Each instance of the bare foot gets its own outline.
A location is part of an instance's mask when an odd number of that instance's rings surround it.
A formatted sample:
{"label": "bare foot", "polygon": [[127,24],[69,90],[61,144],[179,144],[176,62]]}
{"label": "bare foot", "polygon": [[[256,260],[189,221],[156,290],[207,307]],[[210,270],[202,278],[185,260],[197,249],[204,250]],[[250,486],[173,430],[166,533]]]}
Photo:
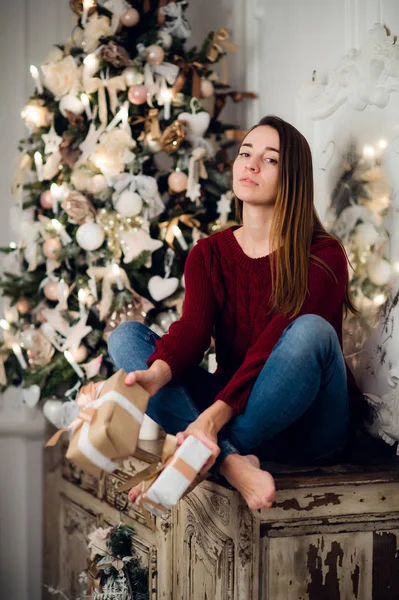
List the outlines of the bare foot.
{"label": "bare foot", "polygon": [[135,502],[140,494],[142,489],[142,483],[139,483],[129,491],[128,496],[128,500],[131,502]]}
{"label": "bare foot", "polygon": [[241,493],[251,510],[256,510],[264,507],[269,509],[272,505],[275,494],[275,484],[272,475],[266,471],[260,469],[260,463],[257,457],[253,455],[242,456],[238,454],[230,454],[223,462],[220,468],[220,472],[229,482],[229,483]]}

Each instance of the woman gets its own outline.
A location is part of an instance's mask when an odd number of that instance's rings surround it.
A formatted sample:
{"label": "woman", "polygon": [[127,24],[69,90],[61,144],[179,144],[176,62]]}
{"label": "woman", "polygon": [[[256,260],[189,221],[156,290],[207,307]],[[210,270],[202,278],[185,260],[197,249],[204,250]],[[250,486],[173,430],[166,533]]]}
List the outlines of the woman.
{"label": "woman", "polygon": [[[248,133],[241,146],[233,167],[233,182],[238,220],[243,224],[226,229],[198,242],[188,256],[185,269],[185,299],[183,315],[161,339],[145,325],[134,322],[122,323],[109,337],[109,352],[116,366],[129,372],[125,383],[139,382],[152,395],[147,413],[169,433],[178,434],[179,444],[191,433],[212,447],[212,473],[221,475],[242,494],[250,509],[271,507],[275,492],[273,476],[260,469],[259,459],[319,464],[338,460],[347,445],[353,414],[351,403],[360,393],[342,355],[342,330],[343,308],[356,312],[348,293],[347,259],[341,244],[325,231],[314,208],[312,163],[309,144],[295,128],[277,117],[267,115]],[[198,366],[210,342],[214,330],[218,368],[213,375]],[[138,496],[138,488],[132,488],[129,497],[132,501]]]}

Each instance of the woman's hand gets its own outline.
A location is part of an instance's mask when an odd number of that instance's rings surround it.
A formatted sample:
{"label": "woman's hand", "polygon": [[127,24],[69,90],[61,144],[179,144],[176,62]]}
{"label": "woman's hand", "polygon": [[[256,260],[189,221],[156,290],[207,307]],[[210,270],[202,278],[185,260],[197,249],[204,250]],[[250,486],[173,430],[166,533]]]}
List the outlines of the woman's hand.
{"label": "woman's hand", "polygon": [[177,444],[181,445],[188,436],[193,435],[207,446],[213,453],[199,473],[201,475],[207,472],[214,464],[220,452],[217,442],[217,433],[211,422],[201,414],[196,420],[189,425],[185,431],[177,434]]}
{"label": "woman's hand", "polygon": [[139,384],[152,396],[172,379],[172,373],[170,367],[165,361],[160,360],[156,360],[149,369],[130,372],[125,379],[125,385],[132,385],[135,383]]}

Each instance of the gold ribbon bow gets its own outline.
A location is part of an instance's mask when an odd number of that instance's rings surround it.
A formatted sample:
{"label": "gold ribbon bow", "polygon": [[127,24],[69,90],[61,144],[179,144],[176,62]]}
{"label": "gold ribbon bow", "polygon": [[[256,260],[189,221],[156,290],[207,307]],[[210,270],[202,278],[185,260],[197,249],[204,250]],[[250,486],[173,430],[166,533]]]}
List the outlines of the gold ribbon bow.
{"label": "gold ribbon bow", "polygon": [[78,415],[68,427],[60,429],[50,438],[46,444],[46,447],[51,447],[57,444],[63,432],[80,427],[85,422],[91,423],[96,413],[96,409],[91,405],[98,397],[102,387],[102,382],[99,384],[95,384],[92,382],[81,388],[75,403],[79,406],[80,410]]}
{"label": "gold ribbon bow", "polygon": [[193,228],[199,228],[201,223],[190,214],[184,214],[179,216],[175,217],[170,221],[166,221],[158,224],[160,229],[166,229],[164,239],[172,249],[175,238],[175,234],[173,230],[174,226],[178,225],[179,221],[188,227]]}
{"label": "gold ribbon bow", "polygon": [[196,478],[197,472],[187,463],[178,457],[174,456],[177,446],[177,437],[167,433],[162,451],[161,462],[151,464],[145,469],[131,478],[117,490],[120,492],[124,492],[137,485],[142,482],[142,489],[139,497],[137,503],[144,515],[147,524],[152,530],[156,530],[150,514],[144,506],[144,502],[163,512],[167,513],[168,511],[164,506],[154,502],[147,497],[142,497],[155,481],[160,473],[169,465],[173,465],[191,482]]}
{"label": "gold ribbon bow", "polygon": [[108,114],[106,98],[106,89],[108,91],[111,112],[115,115],[118,104],[117,93],[120,91],[126,91],[126,84],[123,76],[117,76],[110,79],[103,79],[96,77],[89,78],[84,81],[85,91],[90,94],[98,92],[99,114],[100,122],[106,127],[108,119]]}
{"label": "gold ribbon bow", "polygon": [[[155,108],[149,110],[147,116],[131,117],[129,120],[130,124],[134,126],[140,123],[144,123],[144,129],[146,134],[150,132],[152,140],[156,140],[161,137],[161,133],[159,124],[158,115],[159,110]],[[139,136],[139,142],[141,139]]]}
{"label": "gold ribbon bow", "polygon": [[[225,28],[221,28],[215,32],[213,40],[207,52],[207,57],[211,62],[215,62],[219,58],[220,54],[230,51],[231,52],[235,52],[238,50],[238,46],[234,43],[227,41],[230,36],[229,31]],[[228,85],[228,65],[225,53],[222,59],[222,76],[221,81],[224,85]]]}

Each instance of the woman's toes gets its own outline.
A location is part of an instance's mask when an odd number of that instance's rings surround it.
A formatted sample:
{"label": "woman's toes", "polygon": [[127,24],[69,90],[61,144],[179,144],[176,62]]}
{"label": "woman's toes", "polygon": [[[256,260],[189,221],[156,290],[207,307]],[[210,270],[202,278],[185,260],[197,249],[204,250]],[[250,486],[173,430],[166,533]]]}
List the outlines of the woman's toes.
{"label": "woman's toes", "polygon": [[128,495],[128,499],[129,501],[134,503],[140,494],[141,492],[141,484],[138,484],[138,485],[134,487],[129,491]]}

